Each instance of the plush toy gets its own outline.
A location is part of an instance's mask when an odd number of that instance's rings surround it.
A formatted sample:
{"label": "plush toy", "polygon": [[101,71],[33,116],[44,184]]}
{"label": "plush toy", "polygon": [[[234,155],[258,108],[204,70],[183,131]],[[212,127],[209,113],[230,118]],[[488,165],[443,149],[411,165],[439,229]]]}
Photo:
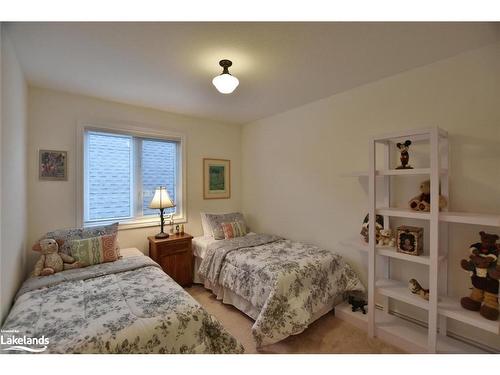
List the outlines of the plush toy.
{"label": "plush toy", "polygon": [[473,288],[470,297],[465,297],[461,299],[461,305],[466,309],[474,311],[479,311],[484,318],[494,321],[498,319],[499,314],[498,293],[499,289],[500,269],[497,263],[498,255],[500,251],[500,244],[497,243],[499,236],[495,234],[489,234],[482,231],[479,233],[482,241],[471,245],[469,259],[461,259],[461,267],[470,273]]}
{"label": "plush toy", "polygon": [[426,300],[429,300],[429,290],[422,287],[416,279],[410,279],[409,281],[409,285],[408,285],[411,292],[418,295],[422,298]]}
{"label": "plush toy", "polygon": [[381,229],[378,241],[378,246],[386,246],[395,247],[395,239],[393,235],[393,233],[391,229]]}
{"label": "plush toy", "polygon": [[[362,236],[365,242],[368,243],[369,241],[369,214],[367,214],[364,219],[362,226],[362,229],[360,233]],[[379,215],[376,215],[375,226],[376,238],[376,242],[378,243],[380,236],[380,230],[383,229],[384,225],[384,220],[383,216]]]}
{"label": "plush toy", "polygon": [[353,296],[349,296],[348,301],[352,308],[351,307],[352,312],[356,312],[359,308],[363,314],[366,314],[365,306],[367,305],[366,301],[365,301],[362,299],[358,299]]}
{"label": "plush toy", "polygon": [[53,239],[43,239],[37,244],[33,246],[33,250],[41,252],[41,256],[35,265],[32,276],[46,276],[65,270],[79,267],[79,264],[70,256],[63,253],[59,253],[59,243]]}
{"label": "plush toy", "polygon": [[[421,183],[420,188],[421,193],[417,196],[413,198],[409,201],[409,207],[413,210],[418,211],[429,212],[430,210],[431,195],[430,192],[430,180],[426,180]],[[439,206],[440,210],[447,206],[447,202],[446,198],[440,195],[439,200]]]}
{"label": "plush toy", "polygon": [[400,157],[401,165],[396,168],[397,169],[414,169],[408,164],[409,162],[409,156],[408,149],[412,142],[409,140],[407,140],[403,143],[397,143],[396,145],[399,150],[401,154]]}

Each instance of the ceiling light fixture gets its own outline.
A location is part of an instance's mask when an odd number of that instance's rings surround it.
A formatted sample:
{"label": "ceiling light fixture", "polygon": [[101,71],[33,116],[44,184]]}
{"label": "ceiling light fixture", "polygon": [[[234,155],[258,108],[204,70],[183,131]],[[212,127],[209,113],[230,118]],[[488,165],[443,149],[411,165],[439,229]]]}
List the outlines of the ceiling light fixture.
{"label": "ceiling light fixture", "polygon": [[223,72],[219,75],[215,77],[212,81],[213,84],[220,93],[225,94],[229,94],[233,92],[239,84],[239,80],[235,77],[230,74],[228,69],[232,64],[231,60],[224,59],[219,62],[219,65],[223,68]]}

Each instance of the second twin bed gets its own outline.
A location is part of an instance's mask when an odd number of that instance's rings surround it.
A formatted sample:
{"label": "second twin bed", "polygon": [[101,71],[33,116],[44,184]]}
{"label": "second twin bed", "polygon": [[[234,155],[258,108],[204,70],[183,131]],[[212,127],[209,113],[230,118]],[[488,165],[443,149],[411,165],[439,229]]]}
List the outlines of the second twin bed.
{"label": "second twin bed", "polygon": [[353,269],[337,253],[316,246],[292,241],[274,235],[250,233],[240,237],[217,240],[209,235],[193,238],[193,248],[195,259],[195,282],[200,283],[213,292],[220,301],[234,306],[256,321],[251,330],[257,347],[275,343],[291,335],[301,333],[311,323],[328,312],[348,294],[365,292],[364,287]]}

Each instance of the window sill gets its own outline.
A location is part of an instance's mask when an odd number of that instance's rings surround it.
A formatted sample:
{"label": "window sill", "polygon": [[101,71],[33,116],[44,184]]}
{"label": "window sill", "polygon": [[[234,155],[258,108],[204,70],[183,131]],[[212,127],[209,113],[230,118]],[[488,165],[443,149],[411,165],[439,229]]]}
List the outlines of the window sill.
{"label": "window sill", "polygon": [[[121,221],[119,221],[118,231],[127,230],[160,226],[160,217],[152,219],[136,219]],[[107,221],[92,223],[93,224],[87,223],[84,227],[89,227],[103,225],[112,224],[118,220],[113,220],[111,221]],[[187,223],[186,218],[182,217],[175,217],[174,220],[174,225]],[[165,227],[169,227],[169,225],[166,219]]]}
{"label": "window sill", "polygon": [[[118,229],[119,231],[124,230],[153,227],[160,227],[160,219],[158,218],[153,220],[150,219],[146,220],[135,220],[120,222]],[[180,217],[178,218],[174,218],[174,225],[180,224],[184,224],[188,221],[184,218]],[[165,227],[170,226],[166,220]]]}

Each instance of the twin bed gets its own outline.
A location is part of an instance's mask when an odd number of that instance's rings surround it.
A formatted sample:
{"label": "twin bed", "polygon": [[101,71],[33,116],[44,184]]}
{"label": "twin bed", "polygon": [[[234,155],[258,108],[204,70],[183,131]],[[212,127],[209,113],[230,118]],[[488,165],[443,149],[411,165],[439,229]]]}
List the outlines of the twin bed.
{"label": "twin bed", "polygon": [[349,293],[364,293],[364,288],[357,275],[341,256],[332,251],[323,249],[316,246],[292,241],[271,235],[250,233],[244,236],[231,239],[216,240],[212,237],[198,237],[193,239],[193,250],[195,257],[195,282],[201,283],[215,294],[217,298],[223,302],[234,306],[256,321],[251,329],[257,347],[275,343],[291,335],[301,333],[311,323],[328,312]]}
{"label": "twin bed", "polygon": [[[159,265],[136,249],[121,249],[121,260],[64,271],[48,276],[30,278],[24,282],[16,296],[14,304],[2,328],[4,340],[9,336],[47,337],[50,341],[43,352],[49,353],[242,353],[244,349],[215,318],[210,315],[181,287],[162,271]],[[202,284],[224,303],[233,305],[255,321],[251,331],[257,347],[272,344],[303,331],[312,322],[328,312],[348,294],[364,292],[364,287],[355,273],[341,256],[332,251],[266,234],[249,233],[243,236],[226,239],[216,239],[211,235],[193,238],[194,264],[194,282]]]}
{"label": "twin bed", "polygon": [[[39,338],[43,336],[50,341],[47,345],[28,346],[28,349],[42,351],[46,353],[243,353],[243,347],[179,285],[163,272],[156,263],[136,249],[120,249],[122,258],[116,261],[61,272],[48,276],[30,278],[21,287],[15,298],[15,302],[2,328],[3,341],[8,342],[10,336]],[[7,352],[26,350],[18,347]],[[2,345],[3,350],[8,349],[12,345]]]}

